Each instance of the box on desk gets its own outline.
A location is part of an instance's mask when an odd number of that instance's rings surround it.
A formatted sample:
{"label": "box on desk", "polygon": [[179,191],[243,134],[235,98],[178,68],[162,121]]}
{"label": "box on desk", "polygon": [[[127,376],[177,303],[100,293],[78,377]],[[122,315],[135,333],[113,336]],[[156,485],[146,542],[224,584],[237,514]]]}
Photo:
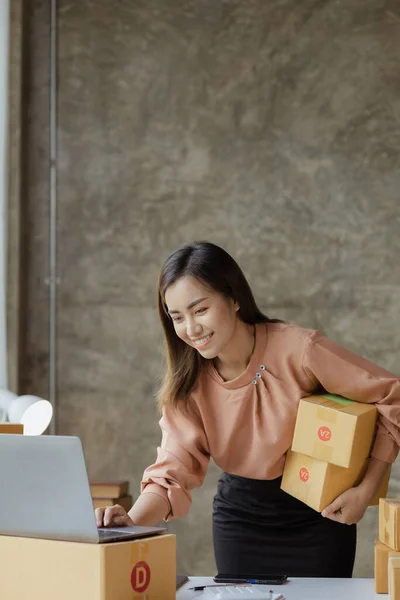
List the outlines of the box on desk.
{"label": "box on desk", "polygon": [[381,498],[379,506],[379,540],[387,546],[396,551],[400,551],[400,499]]}
{"label": "box on desk", "polygon": [[0,423],[0,434],[23,434],[24,432],[24,425],[19,423]]}
{"label": "box on desk", "polygon": [[310,396],[301,400],[299,404],[292,447],[293,451],[304,454],[323,461],[347,468],[351,465],[359,464],[369,456],[374,438],[378,413],[375,405],[351,401],[340,396],[328,394]]}
{"label": "box on desk", "polygon": [[176,600],[176,540],[175,535],[166,534],[130,541],[99,544],[58,541],[7,536],[0,536],[1,594],[1,598],[9,600],[19,600],[26,597],[32,600],[140,600]]}
{"label": "box on desk", "polygon": [[[360,465],[356,463],[347,468],[342,467],[295,452],[288,451],[286,458],[282,480],[281,489],[300,500],[312,508],[320,512],[342,493],[360,482],[368,466],[368,459],[363,460]],[[390,472],[389,470],[377,493],[369,505],[375,505],[379,503],[379,498],[386,495],[389,481]]]}
{"label": "box on desk", "polygon": [[129,494],[129,482],[125,480],[96,481],[92,480],[90,482],[90,487],[91,495],[93,499],[104,498],[118,498]]}
{"label": "box on desk", "polygon": [[101,507],[109,507],[113,506],[117,504],[121,506],[128,512],[132,508],[133,504],[133,500],[131,494],[126,494],[126,495],[119,497],[114,498],[110,497],[102,498],[92,498],[93,505],[94,509]]}
{"label": "box on desk", "polygon": [[388,579],[389,557],[396,557],[400,558],[400,552],[396,552],[378,540],[375,540],[374,555],[374,566],[375,588],[376,593],[381,594],[387,594],[389,588]]}
{"label": "box on desk", "polygon": [[90,488],[93,505],[95,509],[99,507],[109,507],[117,504],[123,507],[127,512],[133,507],[133,500],[132,496],[129,492],[129,482],[125,480],[116,480],[112,481],[90,481]]}

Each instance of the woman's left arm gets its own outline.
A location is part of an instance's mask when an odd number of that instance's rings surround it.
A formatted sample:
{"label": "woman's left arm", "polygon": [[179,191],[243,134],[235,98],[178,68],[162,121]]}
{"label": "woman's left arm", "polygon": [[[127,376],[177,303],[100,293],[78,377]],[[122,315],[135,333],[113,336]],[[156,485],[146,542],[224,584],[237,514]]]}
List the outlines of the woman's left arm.
{"label": "woman's left arm", "polygon": [[316,385],[320,384],[328,392],[340,395],[359,402],[374,403],[379,413],[377,431],[367,471],[361,483],[357,486],[343,493],[322,512],[323,516],[348,524],[355,523],[361,519],[368,505],[378,490],[387,471],[399,452],[400,440],[400,379],[388,371],[342,347],[325,337],[317,331],[311,335],[304,354],[303,367],[307,375]]}

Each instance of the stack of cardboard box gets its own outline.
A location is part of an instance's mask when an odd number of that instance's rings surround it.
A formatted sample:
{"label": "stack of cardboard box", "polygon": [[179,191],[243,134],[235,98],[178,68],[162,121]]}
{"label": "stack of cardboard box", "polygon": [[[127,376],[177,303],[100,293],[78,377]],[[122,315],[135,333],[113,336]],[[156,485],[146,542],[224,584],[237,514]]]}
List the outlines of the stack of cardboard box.
{"label": "stack of cardboard box", "polygon": [[390,600],[400,600],[400,499],[394,499],[384,498],[380,499],[379,510],[379,540],[375,540],[375,587],[376,593],[390,594]]}
{"label": "stack of cardboard box", "polygon": [[[377,410],[374,405],[355,402],[339,396],[327,394],[309,396],[300,401],[296,423],[292,448],[287,454],[281,487],[285,491],[320,512],[342,493],[360,482],[368,466],[368,459],[374,441],[377,419]],[[389,471],[380,489],[370,505],[378,504],[380,497],[386,496],[389,477]]]}
{"label": "stack of cardboard box", "polygon": [[91,481],[90,484],[91,495],[94,508],[101,507],[108,507],[117,504],[121,506],[127,511],[129,511],[133,504],[133,500],[131,494],[129,494],[129,485],[128,481],[118,480],[116,481]]}

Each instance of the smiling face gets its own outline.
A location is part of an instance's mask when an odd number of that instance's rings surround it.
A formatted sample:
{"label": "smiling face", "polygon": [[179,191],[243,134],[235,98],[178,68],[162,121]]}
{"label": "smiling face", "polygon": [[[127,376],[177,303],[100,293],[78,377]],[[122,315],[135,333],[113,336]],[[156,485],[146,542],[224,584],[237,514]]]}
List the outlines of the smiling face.
{"label": "smiling face", "polygon": [[204,285],[201,281],[189,276],[184,276],[168,287],[165,294],[165,301],[174,326],[175,331],[179,338],[189,345],[193,347],[206,359],[213,359],[223,353],[234,338],[240,321],[237,313],[239,306],[232,299],[228,298]]}

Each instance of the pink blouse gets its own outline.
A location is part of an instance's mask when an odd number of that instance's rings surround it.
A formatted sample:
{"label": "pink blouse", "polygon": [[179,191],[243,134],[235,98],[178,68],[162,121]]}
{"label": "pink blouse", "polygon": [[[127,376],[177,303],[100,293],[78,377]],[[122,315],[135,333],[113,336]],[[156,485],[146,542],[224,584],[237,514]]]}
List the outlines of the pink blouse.
{"label": "pink blouse", "polygon": [[168,506],[167,520],[186,515],[191,503],[190,490],[202,485],[211,456],[223,471],[248,478],[259,479],[272,479],[282,475],[286,452],[291,447],[299,400],[324,387],[327,392],[338,394],[360,402],[375,403],[379,412],[378,429],[371,455],[389,463],[395,461],[400,445],[400,379],[384,369],[325,338],[320,332],[282,323],[257,324],[254,353],[246,369],[237,379],[225,382],[211,364],[202,374],[191,396],[193,410],[188,414],[165,406],[160,422],[162,440],[155,463],[145,470],[142,482],[142,493],[154,493],[164,498]]}

